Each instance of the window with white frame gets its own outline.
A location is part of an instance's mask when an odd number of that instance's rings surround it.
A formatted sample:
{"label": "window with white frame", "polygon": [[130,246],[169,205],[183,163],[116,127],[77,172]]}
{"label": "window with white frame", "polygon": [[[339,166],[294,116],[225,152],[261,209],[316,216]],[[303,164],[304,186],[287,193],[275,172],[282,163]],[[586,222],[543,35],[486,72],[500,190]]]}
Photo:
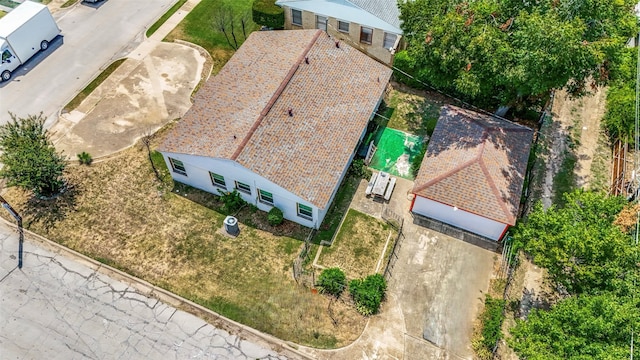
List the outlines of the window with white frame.
{"label": "window with white frame", "polygon": [[327,17],[321,16],[316,15],[316,28],[319,29],[326,31],[327,29]]}
{"label": "window with white frame", "polygon": [[360,42],[363,43],[368,44],[372,44],[373,29],[371,28],[363,27],[361,26],[360,38]]}
{"label": "window with white frame", "polygon": [[260,202],[268,205],[272,205],[274,204],[273,195],[272,193],[259,189],[258,191],[259,195],[259,200]]}
{"label": "window with white frame", "polygon": [[302,26],[302,13],[300,10],[292,9],[292,24],[295,25]]}
{"label": "window with white frame", "polygon": [[349,31],[349,22],[346,22],[338,20],[338,30],[341,32],[348,33]]}
{"label": "window with white frame", "polygon": [[247,194],[251,194],[251,189],[250,185],[237,181],[235,183],[236,187],[235,188],[239,191]]}
{"label": "window with white frame", "polygon": [[209,172],[211,180],[213,185],[219,187],[226,189],[226,184],[225,180],[223,176],[212,172]]}
{"label": "window with white frame", "polygon": [[171,158],[169,158],[169,161],[171,165],[173,172],[186,176],[187,176],[186,169],[183,162],[179,160]]}
{"label": "window with white frame", "polygon": [[388,33],[384,32],[384,38],[383,47],[388,50],[392,50],[394,47],[396,42],[397,36],[397,35],[392,33]]}
{"label": "window with white frame", "polygon": [[298,216],[308,220],[313,220],[313,212],[311,207],[298,203],[297,204],[297,214]]}

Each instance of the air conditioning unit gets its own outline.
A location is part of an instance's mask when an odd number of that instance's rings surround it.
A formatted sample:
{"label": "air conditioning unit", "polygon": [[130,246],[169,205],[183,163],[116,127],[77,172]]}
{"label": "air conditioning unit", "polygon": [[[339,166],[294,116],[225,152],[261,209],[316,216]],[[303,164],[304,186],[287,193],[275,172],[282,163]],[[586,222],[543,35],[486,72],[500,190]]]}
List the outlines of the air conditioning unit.
{"label": "air conditioning unit", "polygon": [[231,235],[236,236],[239,234],[239,230],[238,221],[235,217],[231,216],[227,216],[224,221],[224,226],[227,233]]}

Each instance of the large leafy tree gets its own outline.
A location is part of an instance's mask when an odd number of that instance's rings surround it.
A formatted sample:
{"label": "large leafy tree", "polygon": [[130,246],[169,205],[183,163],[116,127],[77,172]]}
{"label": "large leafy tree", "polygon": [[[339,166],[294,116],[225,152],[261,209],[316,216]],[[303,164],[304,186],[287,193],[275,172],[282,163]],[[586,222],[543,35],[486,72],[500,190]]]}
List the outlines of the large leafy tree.
{"label": "large leafy tree", "polygon": [[44,128],[44,119],[42,115],[30,115],[25,118],[17,118],[14,114],[10,114],[11,121],[4,125],[0,126],[0,162],[4,165],[0,171],[0,177],[6,179],[9,186],[17,186],[33,192],[39,196],[50,196],[59,193],[64,186],[63,172],[66,164],[63,156],[57,153]]}
{"label": "large leafy tree", "polygon": [[635,262],[634,248],[630,237],[613,224],[617,214],[622,210],[625,200],[620,197],[608,197],[602,194],[580,190],[565,195],[566,203],[562,208],[551,207],[545,211],[539,204],[525,220],[515,228],[513,238],[516,243],[524,245],[524,249],[532,255],[535,263],[547,269],[551,278],[555,283],[564,287],[570,294],[591,293],[599,293],[605,291],[615,291],[623,295],[629,291],[627,284]]}
{"label": "large leafy tree", "polygon": [[591,85],[605,84],[609,79],[610,68],[616,65],[628,39],[636,33],[637,23],[633,8],[636,0],[548,0],[532,1],[510,0],[417,0],[399,2],[403,30],[408,43],[408,52],[399,55],[397,65],[411,72],[421,80],[486,105],[526,105],[543,96],[551,89],[567,86],[575,93],[584,92]]}
{"label": "large leafy tree", "polygon": [[[632,328],[638,329],[638,319],[640,315],[637,308],[631,298],[620,298],[609,293],[599,295],[587,295],[571,297],[558,303],[550,310],[533,310],[526,321],[518,321],[516,327],[511,330],[512,337],[509,341],[510,345],[522,359],[534,360],[597,359],[629,359]],[[639,356],[640,352],[636,350],[634,355]],[[638,347],[637,340],[634,346]]]}

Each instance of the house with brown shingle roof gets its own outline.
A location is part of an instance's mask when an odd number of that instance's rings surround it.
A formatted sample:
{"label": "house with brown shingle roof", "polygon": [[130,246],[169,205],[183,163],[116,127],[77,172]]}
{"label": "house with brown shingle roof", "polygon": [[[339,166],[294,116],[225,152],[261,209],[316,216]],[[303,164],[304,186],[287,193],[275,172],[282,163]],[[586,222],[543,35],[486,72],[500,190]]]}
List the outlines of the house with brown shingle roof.
{"label": "house with brown shingle roof", "polygon": [[516,222],[533,133],[531,129],[502,119],[453,106],[444,106],[429,143],[412,191],[415,195],[411,208],[412,213],[431,218],[496,241],[502,238],[507,229]]}
{"label": "house with brown shingle roof", "polygon": [[246,201],[266,212],[275,206],[282,210],[285,218],[309,227],[319,227],[352,160],[355,152],[378,105],[391,75],[391,70],[346,44],[336,42],[320,30],[253,32],[217,75],[208,80],[198,92],[193,105],[171,131],[159,148],[175,180],[212,193],[237,190]]}

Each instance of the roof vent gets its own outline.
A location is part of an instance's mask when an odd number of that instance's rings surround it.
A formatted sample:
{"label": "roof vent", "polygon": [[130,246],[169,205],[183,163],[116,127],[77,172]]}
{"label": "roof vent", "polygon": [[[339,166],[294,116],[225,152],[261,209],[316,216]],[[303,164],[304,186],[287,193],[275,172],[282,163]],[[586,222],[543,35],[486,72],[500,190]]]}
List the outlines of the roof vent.
{"label": "roof vent", "polygon": [[335,44],[336,48],[340,48],[339,41],[336,41]]}
{"label": "roof vent", "polygon": [[309,59],[306,55],[305,57],[305,63],[308,64],[309,64]]}
{"label": "roof vent", "polygon": [[291,118],[293,116],[293,112],[292,108],[289,108],[288,110],[288,114]]}

